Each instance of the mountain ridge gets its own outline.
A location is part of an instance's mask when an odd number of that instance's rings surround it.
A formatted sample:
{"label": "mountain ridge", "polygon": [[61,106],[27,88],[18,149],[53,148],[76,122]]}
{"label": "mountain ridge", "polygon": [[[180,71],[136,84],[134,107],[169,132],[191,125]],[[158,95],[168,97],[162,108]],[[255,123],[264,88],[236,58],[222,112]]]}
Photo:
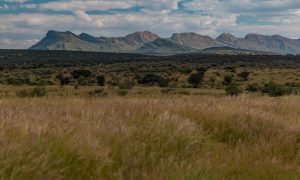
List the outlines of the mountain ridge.
{"label": "mountain ridge", "polygon": [[252,33],[248,34],[243,38],[237,37],[229,33],[224,33],[216,38],[214,38],[192,32],[180,33],[174,33],[168,38],[163,38],[154,33],[147,31],[135,32],[122,37],[96,37],[86,33],[82,33],[77,35],[69,31],[61,32],[50,30],[42,40],[30,48],[32,50],[58,50],[81,51],[107,52],[124,53],[155,54],[178,54],[200,52],[211,48],[222,48],[217,50],[227,51],[233,52],[234,51],[232,50],[221,47],[230,47],[236,49],[234,52],[246,51],[250,53],[258,52],[262,52],[278,54],[300,54],[300,39],[293,39],[278,35],[264,35]]}

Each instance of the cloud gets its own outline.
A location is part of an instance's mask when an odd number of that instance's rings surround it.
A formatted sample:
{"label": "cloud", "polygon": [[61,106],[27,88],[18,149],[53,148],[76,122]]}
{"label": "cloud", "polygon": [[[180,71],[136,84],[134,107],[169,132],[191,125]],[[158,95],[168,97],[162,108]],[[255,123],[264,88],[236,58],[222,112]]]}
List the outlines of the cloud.
{"label": "cloud", "polygon": [[[43,2],[35,0],[4,0],[0,4],[0,9],[7,8],[0,16],[0,31],[2,35],[2,39],[14,39],[14,35],[26,39],[41,39],[49,29],[64,31],[70,30],[76,33],[85,32],[90,33],[96,36],[121,36],[135,31],[148,30],[165,37],[169,36],[174,32],[194,32],[215,37],[221,33],[226,32],[231,32],[238,36],[243,36],[248,33],[276,34],[280,34],[291,37],[299,37],[300,21],[300,1],[296,0],[56,0]],[[9,2],[19,2],[19,5],[14,4],[11,9]],[[247,18],[252,20],[247,22]]]}
{"label": "cloud", "polygon": [[56,1],[38,4],[28,4],[23,7],[31,8],[35,8],[51,10],[56,11],[82,11],[101,10],[122,9],[129,8],[136,4],[135,1],[117,0],[70,0],[66,1]]}
{"label": "cloud", "polygon": [[24,3],[30,0],[3,0],[3,1],[11,3],[17,2],[18,3]]}
{"label": "cloud", "polygon": [[178,2],[179,4],[180,0],[151,0],[145,1],[147,0],[141,0],[140,2],[139,0],[137,4],[141,6],[145,9],[151,10],[154,11],[167,11],[174,10],[178,9]]}
{"label": "cloud", "polygon": [[2,38],[4,39],[0,39],[0,49],[20,49],[27,48],[31,46],[39,41],[38,39],[24,40],[18,40],[6,39]]}

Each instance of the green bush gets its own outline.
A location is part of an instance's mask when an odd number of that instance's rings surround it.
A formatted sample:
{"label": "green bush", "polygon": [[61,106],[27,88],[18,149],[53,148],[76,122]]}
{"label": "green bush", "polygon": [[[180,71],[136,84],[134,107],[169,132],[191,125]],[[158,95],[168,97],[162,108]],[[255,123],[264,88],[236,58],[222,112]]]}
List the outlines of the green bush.
{"label": "green bush", "polygon": [[293,93],[293,89],[292,88],[281,85],[271,82],[269,83],[264,85],[264,86],[261,91],[263,92],[261,93],[265,93],[269,95],[269,96],[276,97],[281,96],[288,95]]}
{"label": "green bush", "polygon": [[62,75],[58,75],[57,78],[60,82],[60,85],[65,86],[63,85],[68,85],[69,84],[71,80],[70,77],[65,77]]}
{"label": "green bush", "polygon": [[31,98],[32,97],[42,97],[47,95],[47,92],[45,88],[43,87],[37,87],[33,89],[30,91]]}
{"label": "green bush", "polygon": [[26,90],[21,90],[17,92],[17,96],[20,97],[29,97],[30,95],[30,93]]}
{"label": "green bush", "polygon": [[161,87],[168,87],[170,83],[170,80],[169,79],[161,78],[160,79],[158,82],[158,85]]}
{"label": "green bush", "polygon": [[243,91],[237,86],[239,85],[233,84],[231,84],[227,86],[225,90],[227,95],[233,96],[237,96]]}
{"label": "green bush", "polygon": [[155,74],[146,74],[146,75],[138,80],[139,85],[140,84],[149,85],[154,85],[160,81],[161,77],[159,75]]}
{"label": "green bush", "polygon": [[239,72],[238,77],[239,77],[243,79],[243,81],[247,81],[250,74],[250,73],[245,71],[240,73]]}
{"label": "green bush", "polygon": [[246,91],[251,92],[257,92],[261,89],[260,88],[257,84],[250,84],[246,87]]}
{"label": "green bush", "polygon": [[89,70],[73,70],[72,75],[74,79],[79,79],[77,78],[82,77],[87,78],[92,76],[92,72]]}
{"label": "green bush", "polygon": [[191,75],[188,80],[189,83],[195,88],[197,88],[202,82],[204,77],[204,73],[206,72],[201,71],[203,72],[199,72],[191,74]]}
{"label": "green bush", "polygon": [[106,76],[100,75],[96,77],[98,85],[100,86],[104,86],[105,84],[105,80],[106,82],[105,77]]}
{"label": "green bush", "polygon": [[226,75],[224,78],[223,85],[227,85],[231,84],[233,80],[233,76],[231,75]]}

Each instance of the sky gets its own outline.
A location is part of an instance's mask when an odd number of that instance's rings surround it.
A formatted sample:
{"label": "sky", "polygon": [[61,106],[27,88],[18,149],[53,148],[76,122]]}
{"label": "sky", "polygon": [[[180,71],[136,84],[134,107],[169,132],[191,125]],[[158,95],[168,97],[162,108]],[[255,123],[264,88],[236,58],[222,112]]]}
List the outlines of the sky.
{"label": "sky", "polygon": [[195,32],[204,35],[215,37],[222,33],[227,32],[239,37],[243,37],[249,33],[255,33],[269,35],[278,34],[292,38],[300,38],[300,0],[0,0],[0,49],[19,49],[28,48],[44,37],[48,30],[65,31],[71,31],[77,34],[84,32],[96,36],[123,36],[130,33],[138,31],[150,31],[164,37],[170,37],[173,33],[190,32]]}

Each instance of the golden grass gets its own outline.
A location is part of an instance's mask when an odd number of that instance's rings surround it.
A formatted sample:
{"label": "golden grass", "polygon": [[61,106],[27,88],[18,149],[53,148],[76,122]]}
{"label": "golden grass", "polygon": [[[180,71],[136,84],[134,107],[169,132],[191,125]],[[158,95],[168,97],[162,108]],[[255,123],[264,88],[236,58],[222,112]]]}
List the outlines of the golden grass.
{"label": "golden grass", "polygon": [[102,98],[80,97],[66,97],[52,96],[41,98],[25,98],[7,97],[0,100],[0,179],[300,179],[300,97],[286,97],[274,98],[250,95],[244,95],[237,97],[198,95],[183,96],[179,95],[157,95],[152,97],[146,96],[129,96],[125,97],[109,96]]}

